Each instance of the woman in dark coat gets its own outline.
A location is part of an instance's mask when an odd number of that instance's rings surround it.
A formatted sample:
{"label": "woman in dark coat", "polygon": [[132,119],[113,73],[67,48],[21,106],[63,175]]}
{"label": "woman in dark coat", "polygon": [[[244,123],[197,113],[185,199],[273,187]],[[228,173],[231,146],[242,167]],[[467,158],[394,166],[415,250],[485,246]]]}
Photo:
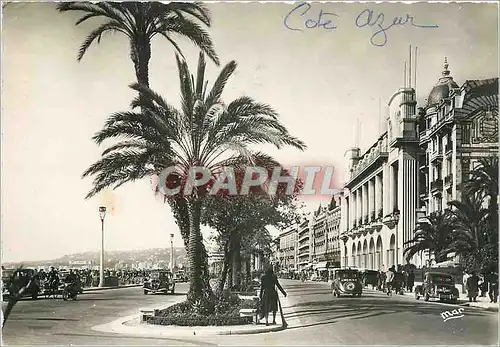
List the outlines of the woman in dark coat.
{"label": "woman in dark coat", "polygon": [[269,267],[266,272],[261,278],[260,303],[261,301],[261,316],[265,316],[266,325],[268,325],[268,316],[271,311],[273,314],[273,320],[272,324],[276,324],[275,320],[278,307],[278,294],[275,287],[277,287],[286,298],[287,294],[279,283],[277,277],[273,272],[272,267]]}

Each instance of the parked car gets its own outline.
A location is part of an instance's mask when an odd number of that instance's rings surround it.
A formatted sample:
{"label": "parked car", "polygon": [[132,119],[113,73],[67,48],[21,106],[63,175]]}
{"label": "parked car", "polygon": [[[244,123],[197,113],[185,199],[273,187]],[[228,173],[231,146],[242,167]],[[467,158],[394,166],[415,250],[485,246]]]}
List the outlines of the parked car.
{"label": "parked car", "polygon": [[181,271],[178,271],[175,275],[174,273],[174,278],[175,282],[187,282],[188,280],[186,275],[185,272]]}
{"label": "parked car", "polygon": [[17,292],[21,288],[28,285],[28,286],[24,291],[22,296],[28,296],[33,299],[37,299],[40,293],[40,287],[38,281],[34,279],[35,271],[36,270],[27,268],[25,269],[21,269],[3,270],[2,283],[2,292],[7,296],[11,295],[13,292]]}
{"label": "parked car", "polygon": [[422,296],[426,302],[431,298],[437,298],[441,301],[448,300],[448,301],[457,302],[459,295],[459,291],[455,286],[453,277],[449,274],[437,272],[429,272],[425,274],[423,284],[415,287],[415,299],[418,300]]}
{"label": "parked car", "polygon": [[155,294],[156,293],[161,293],[165,294],[169,293],[174,294],[175,292],[175,283],[174,278],[172,272],[165,270],[153,270],[143,284],[143,290],[145,295],[149,293]]}
{"label": "parked car", "polygon": [[334,279],[331,285],[332,292],[334,296],[340,297],[341,294],[356,296],[356,295],[360,297],[362,294],[363,284],[362,286],[361,275],[357,269],[340,269],[335,271]]}
{"label": "parked car", "polygon": [[362,276],[362,281],[365,288],[369,285],[371,285],[373,289],[374,288],[378,285],[378,275],[379,275],[378,271],[374,270],[365,270],[361,272]]}

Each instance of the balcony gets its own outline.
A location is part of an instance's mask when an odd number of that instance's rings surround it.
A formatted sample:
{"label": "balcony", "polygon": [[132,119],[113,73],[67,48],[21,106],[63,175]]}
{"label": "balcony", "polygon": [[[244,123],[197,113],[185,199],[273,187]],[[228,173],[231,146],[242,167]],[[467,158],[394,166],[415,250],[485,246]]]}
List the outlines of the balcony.
{"label": "balcony", "polygon": [[443,181],[442,179],[438,179],[432,182],[431,183],[431,191],[433,192],[437,191],[441,191],[443,187]]}
{"label": "balcony", "polygon": [[388,148],[385,139],[378,139],[380,140],[362,156],[359,161],[353,169],[349,182],[353,181],[357,177],[381,158],[384,158],[388,156]]}
{"label": "balcony", "polygon": [[444,180],[444,183],[446,187],[451,186],[452,186],[453,180],[453,175],[451,174],[449,175],[447,175]]}
{"label": "balcony", "polygon": [[441,149],[431,152],[430,156],[430,160],[431,162],[440,161],[443,159],[443,152],[442,154]]}

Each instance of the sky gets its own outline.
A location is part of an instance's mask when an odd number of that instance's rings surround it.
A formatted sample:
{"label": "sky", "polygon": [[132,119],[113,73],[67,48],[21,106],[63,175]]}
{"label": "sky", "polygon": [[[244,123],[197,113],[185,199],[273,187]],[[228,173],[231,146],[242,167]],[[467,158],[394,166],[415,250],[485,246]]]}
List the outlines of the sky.
{"label": "sky", "polygon": [[[359,147],[366,150],[379,134],[381,117],[390,98],[404,83],[404,62],[408,60],[410,45],[418,47],[416,91],[421,105],[441,74],[443,61],[447,57],[452,75],[459,85],[470,79],[498,77],[498,12],[496,4],[444,3],[434,4],[375,4],[315,3],[297,8],[298,4],[214,3],[208,5],[212,13],[213,25],[209,30],[222,64],[235,60],[239,66],[228,83],[223,98],[226,102],[245,94],[274,107],[289,130],[307,144],[308,150],[262,148],[286,165],[304,165],[312,163],[336,166],[335,185],[341,186],[345,150],[354,145],[355,124],[359,121]],[[169,208],[154,196],[148,180],[126,185],[88,200],[83,199],[91,186],[90,180],[80,178],[83,171],[99,158],[103,148],[90,141],[112,112],[127,110],[134,94],[127,86],[136,80],[126,38],[117,34],[104,36],[99,45],[91,47],[81,62],[75,60],[79,45],[98,22],[89,21],[77,28],[74,24],[81,14],[56,12],[54,3],[11,3],[4,9],[2,26],[1,209],[2,258],[4,262],[55,258],[70,253],[99,250],[100,244],[100,223],[97,206],[106,205],[109,211],[105,221],[105,248],[111,250],[127,250],[169,246],[169,233],[175,233],[175,245],[182,246],[182,241]],[[150,68],[150,86],[175,105],[179,105],[179,85],[173,47],[165,40],[154,38]],[[366,24],[368,11],[373,10],[372,23],[384,13],[384,28],[396,17],[413,17],[406,25],[395,26],[387,30],[387,42],[381,47],[381,35],[371,39],[377,28]],[[181,36],[177,40],[191,66],[196,67],[198,51]],[[208,79],[213,82],[220,69],[210,62],[207,67]],[[319,203],[330,199],[305,199],[308,210],[316,209]]]}

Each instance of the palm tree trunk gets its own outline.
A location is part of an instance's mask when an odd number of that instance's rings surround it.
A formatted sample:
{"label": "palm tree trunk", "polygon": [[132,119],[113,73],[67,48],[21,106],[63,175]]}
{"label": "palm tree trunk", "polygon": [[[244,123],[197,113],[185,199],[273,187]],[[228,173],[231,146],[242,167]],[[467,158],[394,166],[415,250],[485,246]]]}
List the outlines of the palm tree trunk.
{"label": "palm tree trunk", "polygon": [[217,293],[220,298],[222,294],[226,283],[229,267],[229,263],[232,255],[229,246],[230,241],[229,239],[225,242],[224,247],[224,255],[223,266],[220,277],[218,285]]}
{"label": "palm tree trunk", "polygon": [[205,299],[209,299],[213,294],[211,290],[209,281],[208,264],[206,257],[206,250],[202,242],[202,238],[200,229],[201,207],[201,201],[195,197],[188,200],[189,224],[189,234],[188,257],[190,271],[189,275],[190,279],[190,288],[188,294],[188,301],[195,302]]}
{"label": "palm tree trunk", "polygon": [[131,42],[130,53],[131,60],[133,61],[137,80],[137,83],[141,84],[145,86],[149,87],[149,63],[151,56],[151,46],[148,38],[143,38],[139,37],[137,42]]}
{"label": "palm tree trunk", "polygon": [[233,285],[239,287],[240,287],[241,283],[241,235],[237,232],[236,232],[233,239],[233,272],[232,270],[233,276]]}

